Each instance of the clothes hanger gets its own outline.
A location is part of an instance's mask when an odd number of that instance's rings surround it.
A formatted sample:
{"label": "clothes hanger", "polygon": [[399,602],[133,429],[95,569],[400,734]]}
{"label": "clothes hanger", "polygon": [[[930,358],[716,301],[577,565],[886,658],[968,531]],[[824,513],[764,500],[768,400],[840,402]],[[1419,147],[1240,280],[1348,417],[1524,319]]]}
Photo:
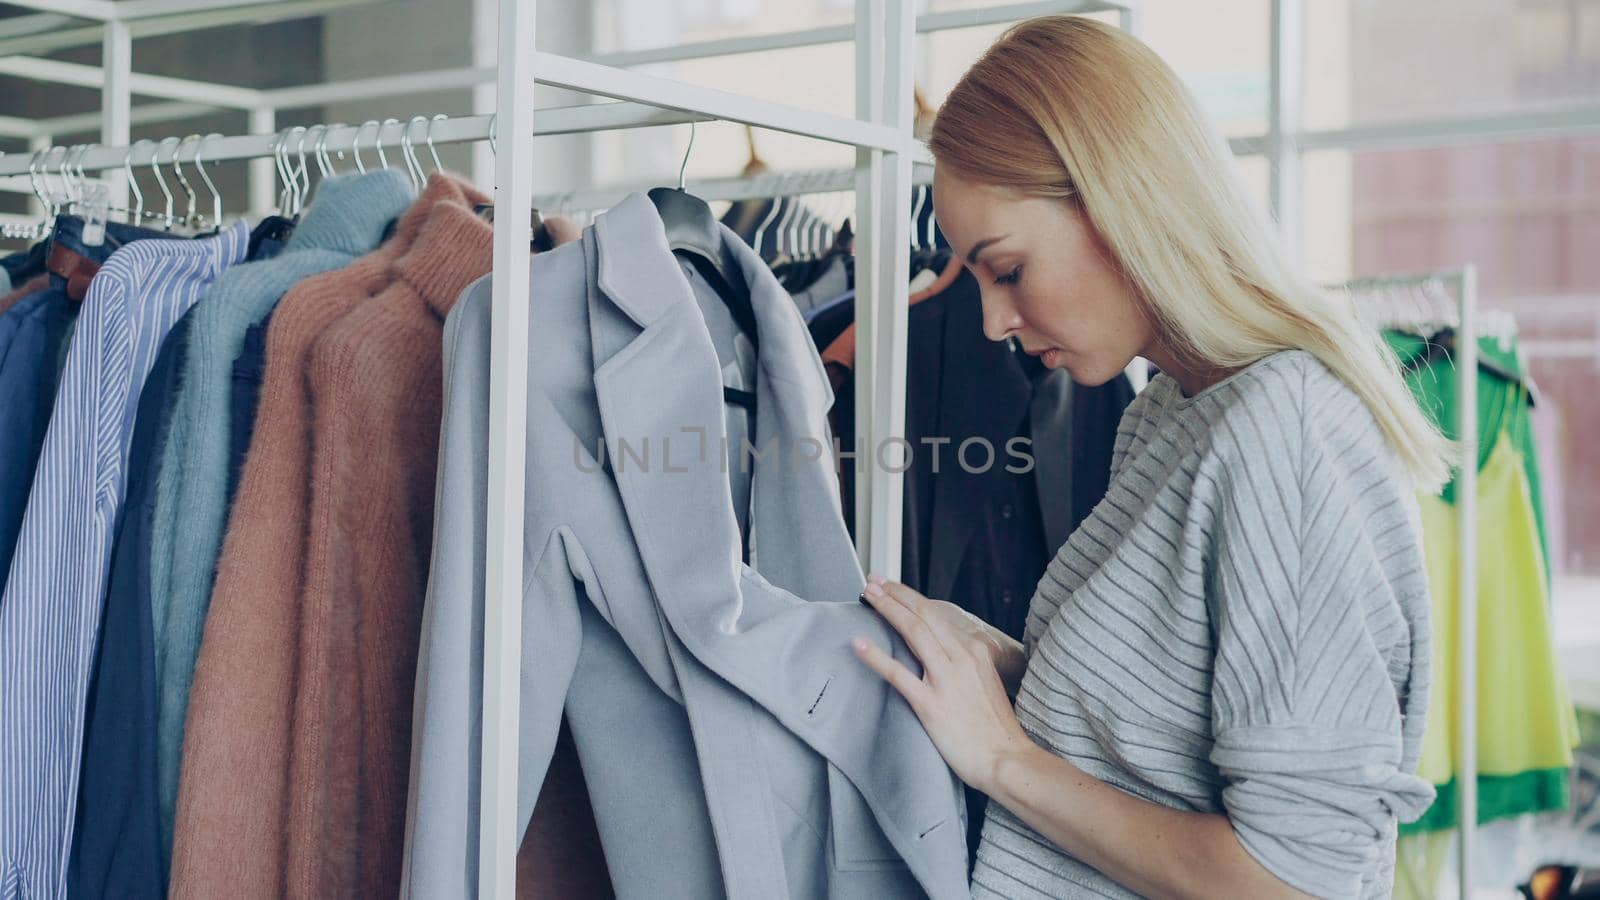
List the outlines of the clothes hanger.
{"label": "clothes hanger", "polygon": [[778,220],[774,227],[774,238],[776,253],[776,259],[781,263],[794,261],[794,254],[791,239],[791,226],[797,212],[798,200],[795,195],[791,194],[783,198],[782,207]]}
{"label": "clothes hanger", "polygon": [[444,114],[436,114],[429,120],[425,138],[427,148],[433,161],[436,173],[442,173],[443,167],[434,144],[433,131],[434,125],[441,121],[447,121],[449,117]]}
{"label": "clothes hanger", "polygon": [[[1408,372],[1416,372],[1426,368],[1439,359],[1452,361],[1456,358],[1457,342],[1456,328],[1447,326],[1422,337],[1425,342],[1423,350],[1403,361],[1403,369]],[[1479,369],[1511,383],[1525,386],[1528,391],[1530,406],[1537,406],[1537,390],[1524,374],[1506,366],[1497,359],[1480,353],[1477,358],[1477,364]]]}
{"label": "clothes hanger", "polygon": [[39,222],[26,225],[7,225],[0,231],[4,236],[32,240],[38,240],[48,235],[51,221],[48,215],[49,204],[46,200],[38,172],[38,168],[42,155],[42,151],[36,151],[30,155],[28,172],[30,184],[44,214]]}
{"label": "clothes hanger", "polygon": [[175,176],[187,198],[187,210],[183,220],[183,225],[192,230],[197,228],[200,224],[197,215],[197,195],[186,177],[182,174],[181,163],[181,154],[184,146],[192,138],[198,141],[198,134],[181,138],[174,152],[172,163]]}
{"label": "clothes hanger", "polygon": [[58,167],[58,176],[61,180],[63,188],[63,207],[65,212],[72,214],[77,213],[77,207],[82,198],[82,188],[74,179],[75,174],[72,167],[73,158],[84,145],[77,144],[62,148],[62,157]]}
{"label": "clothes hanger", "polygon": [[286,147],[286,160],[292,180],[293,217],[298,218],[304,207],[304,203],[308,193],[310,180],[304,148],[305,139],[309,129],[304,126],[296,126],[290,130],[291,139],[298,135],[296,146],[296,160],[288,159]]}
{"label": "clothes hanger", "polygon": [[[530,209],[530,248],[535,252],[543,252],[554,248],[555,244],[554,238],[549,232],[538,209]],[[426,139],[430,153],[435,161],[436,173],[443,170],[432,142],[432,128],[434,122],[449,119],[443,114],[437,114],[428,123],[428,134]],[[473,212],[492,224],[494,220],[495,208],[492,202],[474,204]],[[491,154],[497,156],[496,128],[497,118],[491,114],[488,137],[491,149]],[[556,211],[562,210],[566,199],[573,195],[569,192],[555,202]]]}
{"label": "clothes hanger", "polygon": [[206,141],[219,138],[221,134],[213,133],[199,139],[195,149],[193,162],[212,197],[212,206],[213,212],[212,221],[214,228],[220,228],[222,216],[222,207],[220,195],[205,169],[201,160],[201,152]]}
{"label": "clothes hanger", "polygon": [[[916,304],[948,290],[959,278],[963,270],[963,265],[961,259],[947,250],[942,250],[937,246],[935,210],[930,208],[926,231],[927,243],[927,251],[930,255],[930,265],[938,265],[942,256],[943,260],[942,267],[936,279],[925,288],[908,298],[911,304]],[[930,199],[932,195],[931,185],[926,188]]]}
{"label": "clothes hanger", "polygon": [[386,118],[379,126],[375,135],[375,148],[377,152],[381,167],[387,170],[389,166],[386,156],[383,149],[382,134],[384,128],[391,124],[399,124],[398,119],[392,118]]}
{"label": "clothes hanger", "polygon": [[162,215],[162,230],[170,232],[176,221],[174,214],[174,198],[167,186],[159,164],[159,157],[162,149],[170,138],[156,144],[152,153],[151,168],[164,199],[164,211]]}
{"label": "clothes hanger", "polygon": [[[53,146],[47,149],[43,167],[41,169],[41,178],[45,185],[50,199],[50,210],[52,218],[62,213],[68,190],[65,178],[60,171],[64,164],[66,148]],[[50,161],[55,155],[58,150],[62,153],[63,163],[58,164],[56,175],[62,182],[62,186],[59,192],[52,188],[49,181]]]}
{"label": "clothes hanger", "polygon": [[278,194],[277,216],[281,218],[287,218],[289,214],[289,186],[290,182],[284,150],[284,145],[289,129],[285,129],[277,135],[273,148],[274,169],[281,184]]}
{"label": "clothes hanger", "polygon": [[290,218],[298,218],[299,179],[295,164],[290,155],[289,142],[293,137],[294,128],[286,129],[284,141],[281,147],[285,178],[284,190],[285,194],[285,215]]}
{"label": "clothes hanger", "polygon": [[[310,166],[305,147],[306,141],[310,137],[312,128],[304,128],[301,132],[296,148],[298,163],[299,191],[297,203],[297,212],[303,209],[311,197],[311,183]],[[325,126],[313,126],[325,130]],[[313,141],[313,157],[315,145]]]}
{"label": "clothes hanger", "polygon": [[[250,233],[247,253],[251,258],[256,255],[264,241],[286,241],[292,232],[295,224],[290,217],[291,184],[292,180],[287,155],[287,139],[291,129],[286,129],[279,133],[273,147],[274,168],[283,185],[279,195],[279,204],[276,212],[263,218]],[[208,136],[207,140],[221,137],[214,134]],[[215,207],[220,211],[220,204]]]}
{"label": "clothes hanger", "polygon": [[285,218],[292,218],[294,214],[295,179],[292,165],[289,160],[287,143],[291,129],[286,128],[280,135],[275,147],[278,171],[282,182],[280,190],[279,216]]}
{"label": "clothes hanger", "polygon": [[662,221],[670,248],[691,262],[728,307],[736,324],[755,342],[757,327],[748,285],[738,270],[737,260],[724,248],[720,224],[705,201],[685,191],[686,166],[694,143],[695,123],[691,121],[690,140],[683,159],[676,188],[659,187],[650,189],[646,194],[655,206]]}
{"label": "clothes hanger", "polygon": [[402,151],[408,173],[413,183],[414,189],[420,190],[427,177],[417,156],[411,134],[413,126],[420,121],[426,124],[428,120],[425,116],[418,115],[411,118],[406,124],[402,134]]}
{"label": "clothes hanger", "polygon": [[311,198],[311,189],[310,160],[315,158],[315,140],[312,141],[312,153],[309,159],[304,146],[314,132],[325,133],[327,125],[317,124],[303,130],[297,143],[297,154],[299,163],[299,174],[302,179],[299,188],[298,208],[303,209],[306,203]]}
{"label": "clothes hanger", "polygon": [[[760,255],[762,251],[763,240],[767,227],[778,217],[782,207],[782,197],[774,197],[772,206],[768,214],[758,226],[753,236],[752,245]],[[778,255],[777,249],[775,245],[772,258],[769,262],[776,263]]]}
{"label": "clothes hanger", "polygon": [[923,247],[919,239],[920,235],[916,227],[921,221],[921,215],[927,199],[920,186],[914,186],[913,206],[911,220],[913,224],[912,245],[912,251],[920,251]]}
{"label": "clothes hanger", "polygon": [[325,179],[331,177],[336,174],[336,170],[327,152],[326,146],[329,133],[333,128],[344,127],[342,122],[331,125],[319,126],[321,130],[314,148],[314,157],[321,177]]}
{"label": "clothes hanger", "polygon": [[[830,230],[829,217],[826,212],[817,214],[813,231],[813,240],[812,253],[814,258],[820,261],[825,254],[829,244],[829,234]],[[823,197],[818,197],[816,205],[819,210],[824,210]]]}
{"label": "clothes hanger", "polygon": [[360,125],[352,139],[352,152],[357,171],[361,174],[366,174],[367,170],[361,157],[359,144],[361,135],[368,125],[376,126],[381,134],[381,126],[377,120],[367,120]]}
{"label": "clothes hanger", "polygon": [[135,199],[135,204],[129,224],[138,224],[144,217],[144,199],[142,191],[138,185],[132,165],[133,147],[130,146],[125,156],[124,168],[129,188]]}

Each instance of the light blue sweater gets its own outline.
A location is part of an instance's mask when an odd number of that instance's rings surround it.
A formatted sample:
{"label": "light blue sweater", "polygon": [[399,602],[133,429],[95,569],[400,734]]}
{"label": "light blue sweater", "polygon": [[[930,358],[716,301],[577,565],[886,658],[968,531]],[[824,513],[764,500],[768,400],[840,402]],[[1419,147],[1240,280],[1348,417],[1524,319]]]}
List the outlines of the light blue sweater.
{"label": "light blue sweater", "polygon": [[220,277],[195,307],[188,339],[187,359],[175,400],[156,490],[150,571],[157,688],[158,751],[157,768],[163,847],[170,853],[187,704],[227,517],[233,362],[240,352],[248,327],[266,317],[285,293],[300,280],[342,267],[379,246],[387,224],[401,214],[413,199],[413,187],[401,171],[387,170],[365,174],[335,177],[319,185],[313,202],[278,257],[236,267]]}

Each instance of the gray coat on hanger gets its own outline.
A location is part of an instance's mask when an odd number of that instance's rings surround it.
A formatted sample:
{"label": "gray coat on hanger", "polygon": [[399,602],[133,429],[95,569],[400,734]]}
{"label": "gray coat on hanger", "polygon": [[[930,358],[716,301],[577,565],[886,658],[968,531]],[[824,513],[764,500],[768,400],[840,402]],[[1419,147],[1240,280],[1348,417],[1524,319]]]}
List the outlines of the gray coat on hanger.
{"label": "gray coat on hanger", "polygon": [[[761,259],[723,228],[750,290],[758,327],[756,447],[768,455],[751,459],[750,563],[743,563],[726,459],[717,445],[725,426],[718,330],[705,281],[688,277],[668,248],[660,218],[647,198],[635,194],[597,220],[581,240],[536,257],[532,264],[518,824],[527,828],[564,712],[578,749],[614,886],[619,898],[967,897],[964,811],[958,785],[905,701],[853,656],[848,641],[864,634],[917,670],[910,652],[857,597],[863,581],[840,515],[824,414],[832,397],[794,306]],[[434,548],[418,673],[404,895],[431,898],[476,896],[491,281],[470,287],[445,327],[446,377]]]}

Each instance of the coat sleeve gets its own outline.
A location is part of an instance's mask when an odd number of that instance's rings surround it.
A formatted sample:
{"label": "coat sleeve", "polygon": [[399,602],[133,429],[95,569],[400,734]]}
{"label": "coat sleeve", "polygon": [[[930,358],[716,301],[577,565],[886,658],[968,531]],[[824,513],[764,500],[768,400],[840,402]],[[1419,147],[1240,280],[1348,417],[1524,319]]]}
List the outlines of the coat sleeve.
{"label": "coat sleeve", "polygon": [[[465,899],[478,896],[479,804],[482,750],[488,433],[489,281],[485,278],[470,289],[448,321],[444,337],[446,374],[436,495],[434,540],[420,641],[412,729],[413,740],[402,897]],[[577,603],[600,589],[596,578],[584,578],[583,553],[570,529],[550,526],[536,514],[530,514],[524,539],[522,674],[518,742],[518,827],[525,830],[533,815],[560,729],[566,685],[553,683],[551,672],[570,679],[582,639]],[[560,873],[559,861],[523,861],[525,870],[543,874]],[[552,842],[529,841],[534,852]]]}
{"label": "coat sleeve", "polygon": [[[1319,897],[1361,897],[1387,867],[1398,820],[1412,820],[1432,801],[1433,789],[1406,765],[1400,669],[1415,667],[1411,629],[1400,612],[1418,599],[1398,596],[1384,561],[1415,550],[1416,537],[1394,517],[1359,511],[1402,506],[1356,501],[1371,491],[1399,492],[1384,455],[1369,442],[1338,440],[1308,413],[1293,419],[1258,415],[1261,409],[1305,409],[1293,396],[1231,417],[1217,429],[1232,461],[1215,477],[1211,601],[1217,639],[1212,692],[1214,743],[1211,759],[1227,782],[1222,799],[1241,845],[1284,882]],[[1376,433],[1370,417],[1349,423],[1346,433]]]}
{"label": "coat sleeve", "polygon": [[447,320],[444,336],[445,379],[435,503],[434,540],[420,637],[412,729],[412,755],[402,887],[402,897],[444,898],[477,896],[481,691],[488,429],[488,292],[473,287]]}

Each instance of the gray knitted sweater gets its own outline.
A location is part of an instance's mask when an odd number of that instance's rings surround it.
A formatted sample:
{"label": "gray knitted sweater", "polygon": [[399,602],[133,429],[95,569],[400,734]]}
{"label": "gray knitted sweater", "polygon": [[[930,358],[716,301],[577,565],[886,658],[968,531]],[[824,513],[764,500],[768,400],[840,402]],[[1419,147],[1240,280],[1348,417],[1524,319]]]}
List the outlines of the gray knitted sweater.
{"label": "gray knitted sweater", "polygon": [[[1015,705],[1023,727],[1036,742],[1098,778],[1134,795],[1175,808],[1227,814],[1243,847],[1281,880],[1316,896],[1368,898],[1391,893],[1397,821],[1412,821],[1432,802],[1433,789],[1416,775],[1429,683],[1429,605],[1415,504],[1372,415],[1356,395],[1308,352],[1277,353],[1188,399],[1167,376],[1158,376],[1127,410],[1118,431],[1109,493],[1052,560],[1032,601],[1024,642],[1030,659]],[[1129,897],[1135,895],[1058,849],[998,804],[989,805],[972,890],[976,897]]]}

